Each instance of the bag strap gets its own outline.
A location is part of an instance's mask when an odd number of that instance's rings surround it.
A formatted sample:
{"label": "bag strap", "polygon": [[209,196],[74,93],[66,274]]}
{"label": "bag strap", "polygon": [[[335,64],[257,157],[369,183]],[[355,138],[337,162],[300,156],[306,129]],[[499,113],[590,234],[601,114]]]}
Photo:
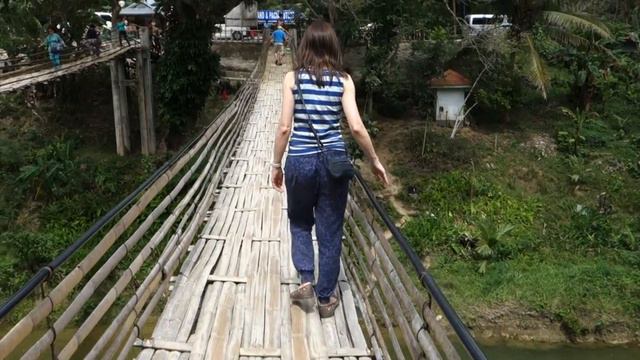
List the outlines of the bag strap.
{"label": "bag strap", "polygon": [[308,113],[302,92],[302,89],[300,85],[300,81],[299,77],[300,73],[299,71],[296,71],[295,76],[295,81],[296,85],[303,107],[306,116],[307,122],[319,146],[321,151],[324,151],[324,146],[320,139],[318,134],[316,130],[313,126],[312,122]]}

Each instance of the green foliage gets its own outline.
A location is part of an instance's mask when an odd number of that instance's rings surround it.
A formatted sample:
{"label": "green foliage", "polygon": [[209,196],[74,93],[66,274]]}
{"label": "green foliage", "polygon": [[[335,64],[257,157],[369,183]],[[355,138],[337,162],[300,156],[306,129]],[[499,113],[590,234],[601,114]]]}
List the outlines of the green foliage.
{"label": "green foliage", "polygon": [[6,248],[12,248],[15,255],[21,267],[31,273],[33,273],[53,259],[58,254],[62,251],[67,244],[65,238],[58,236],[55,233],[22,231],[13,233],[11,232],[3,233],[0,239],[0,244]]}
{"label": "green foliage", "polygon": [[70,141],[59,140],[54,142],[42,149],[35,151],[29,164],[25,165],[20,168],[20,173],[16,180],[34,192],[34,199],[37,199],[41,193],[45,196],[60,196],[77,190],[72,187],[76,184],[72,180],[77,178],[76,170],[79,170],[72,156],[72,145]]}
{"label": "green foliage", "polygon": [[210,45],[211,27],[208,22],[200,18],[187,19],[179,17],[175,9],[168,15],[173,21],[165,34],[165,53],[160,62],[158,70],[158,81],[159,87],[158,96],[160,105],[159,110],[160,120],[171,132],[182,133],[195,122],[197,115],[203,107],[208,96],[213,81],[219,77],[219,56],[211,51]]}
{"label": "green foliage", "polygon": [[427,86],[426,80],[443,74],[446,69],[447,65],[458,53],[461,49],[459,45],[452,41],[451,36],[447,30],[441,26],[437,26],[427,32],[427,39],[415,41],[411,43],[411,55],[407,61],[406,66],[401,67],[406,71],[402,74],[408,85],[408,92],[407,99],[410,99],[420,112],[422,116],[433,115],[434,107],[434,91]]}
{"label": "green foliage", "polygon": [[[523,95],[524,91],[522,86],[524,77],[518,69],[515,54],[511,53],[505,53],[498,51],[494,51],[489,54],[493,59],[491,67],[484,73],[480,79],[475,92],[474,97],[478,104],[478,110],[493,117],[507,117],[510,110],[514,107],[522,103]],[[482,72],[477,70],[474,73],[475,77],[480,76]]]}
{"label": "green foliage", "polygon": [[[560,130],[571,134],[575,127],[573,118],[529,103],[527,108],[511,115],[519,122],[499,134],[500,144],[497,152],[489,152],[486,145],[494,146],[492,137],[485,137],[482,130],[461,135],[455,144],[444,138],[447,131],[437,129],[428,139],[427,156],[418,162],[420,134],[407,136],[394,159],[392,170],[406,188],[400,197],[420,213],[404,224],[403,230],[418,253],[429,260],[432,272],[458,310],[472,317],[480,309],[512,304],[554,317],[571,334],[593,333],[597,327],[623,323],[633,329],[640,327],[636,319],[640,313],[638,267],[640,263],[640,222],[637,217],[640,201],[638,180],[629,173],[630,166],[638,161],[638,148],[633,139],[640,129],[632,104],[616,108],[616,113],[626,115],[627,121],[606,115],[595,121],[586,121],[581,131],[583,138],[579,156],[552,153],[542,157],[524,147],[531,137]],[[465,145],[476,148],[479,154],[466,149]]]}
{"label": "green foliage", "polygon": [[[445,250],[453,256],[467,259],[474,257],[484,260],[492,259],[499,260],[518,254],[526,237],[526,228],[532,225],[540,206],[535,199],[519,199],[485,178],[455,171],[424,182],[418,187],[418,197],[412,200],[413,204],[423,210],[425,214],[408,222],[403,229],[414,246],[423,255],[436,249]],[[512,233],[515,238],[521,237],[523,241],[505,242],[505,236]]]}
{"label": "green foliage", "polygon": [[78,40],[82,38],[85,28],[89,23],[98,21],[92,11],[100,10],[104,6],[111,6],[110,1],[100,0],[41,0],[37,1],[19,0],[5,0],[0,3],[0,48],[8,51],[10,55],[15,55],[21,52],[34,52],[39,47],[46,33],[45,29],[47,24],[61,24],[68,32],[69,36],[66,40]]}
{"label": "green foliage", "polygon": [[500,251],[505,247],[506,237],[515,227],[512,225],[498,225],[494,222],[486,218],[479,221],[476,225],[476,239],[477,243],[474,251],[481,260],[478,271],[484,274],[486,271],[488,261],[498,258],[505,251]]}
{"label": "green foliage", "polygon": [[[394,117],[402,116],[409,109],[412,103],[420,103],[422,91],[418,93],[413,91],[417,87],[408,84],[415,84],[416,80],[422,78],[417,74],[407,73],[404,64],[398,64],[401,36],[410,36],[412,31],[425,31],[433,27],[437,28],[430,34],[432,41],[443,43],[443,34],[438,25],[443,25],[443,18],[437,14],[444,14],[444,8],[439,1],[427,1],[418,3],[409,1],[389,1],[385,2],[367,2],[361,11],[371,22],[366,44],[364,82],[367,95],[367,102],[366,111],[370,113],[374,106],[377,111],[387,116]],[[414,69],[425,63],[424,59],[418,59],[419,63],[411,67]],[[432,56],[423,53],[423,57]],[[445,51],[442,57],[448,56]],[[419,73],[425,72],[423,67]]]}
{"label": "green foliage", "polygon": [[572,125],[570,131],[559,131],[557,134],[558,149],[562,151],[566,151],[574,155],[579,155],[581,146],[587,141],[583,133],[584,128],[587,122],[591,121],[597,114],[586,112],[579,109],[573,111],[565,107],[561,107],[560,110],[570,120]]}
{"label": "green foliage", "polygon": [[[0,136],[0,154],[4,155],[1,162],[0,183],[0,245],[0,297],[6,296],[17,289],[28,276],[56,256],[102,215],[149,175],[157,166],[157,159],[149,157],[119,158],[109,150],[109,154],[90,154],[78,139],[61,137],[49,139],[45,134],[36,132],[35,134],[19,134],[10,140]],[[78,256],[84,256],[89,247],[80,251]],[[74,266],[75,262],[68,262],[69,266]]]}
{"label": "green foliage", "polygon": [[32,4],[26,1],[8,1],[10,2],[0,3],[0,49],[7,51],[10,56],[14,56],[26,47],[33,46],[38,44],[38,37],[43,34],[41,25],[32,12],[33,9]]}

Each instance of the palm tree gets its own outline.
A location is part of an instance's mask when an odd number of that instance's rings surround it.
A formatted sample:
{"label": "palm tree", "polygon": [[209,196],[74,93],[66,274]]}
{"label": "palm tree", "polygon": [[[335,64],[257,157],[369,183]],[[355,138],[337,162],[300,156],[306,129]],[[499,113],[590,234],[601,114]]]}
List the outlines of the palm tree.
{"label": "palm tree", "polygon": [[583,1],[579,0],[570,5],[563,1],[555,0],[512,0],[514,19],[514,34],[517,38],[522,39],[526,56],[525,72],[528,78],[537,88],[546,100],[551,80],[546,65],[535,47],[531,32],[535,25],[545,25],[541,28],[547,36],[560,44],[583,48],[605,50],[597,42],[601,39],[609,39],[613,36],[605,24],[582,10]]}

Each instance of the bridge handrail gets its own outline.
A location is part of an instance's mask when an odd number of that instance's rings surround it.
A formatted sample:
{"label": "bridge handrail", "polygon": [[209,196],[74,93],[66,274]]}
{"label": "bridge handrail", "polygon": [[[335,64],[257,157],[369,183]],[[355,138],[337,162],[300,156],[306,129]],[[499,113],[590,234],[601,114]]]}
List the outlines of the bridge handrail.
{"label": "bridge handrail", "polygon": [[[6,64],[0,67],[0,71],[4,71],[0,74],[0,78],[5,78],[14,75],[19,69],[26,68],[30,68],[51,63],[48,50],[42,50],[26,54],[20,54],[16,56],[0,60]],[[89,49],[81,42],[74,46],[72,45],[66,47],[61,51],[60,55],[62,59],[84,54],[85,53],[89,56],[88,51]],[[117,47],[113,41],[103,41],[100,46],[101,51],[105,51],[113,49]],[[135,47],[141,41],[136,37],[130,37],[129,39]]]}
{"label": "bridge handrail", "polygon": [[[208,129],[208,127],[202,130],[198,135],[187,144],[169,160],[160,167],[140,185],[98,220],[74,242],[48,264],[44,266],[29,280],[25,284],[22,288],[3,303],[0,309],[0,321],[38,286],[50,277],[57,268],[67,260],[80,248],[95,236],[104,226],[110,222],[124,209],[133,203],[137,197],[164,174],[170,168],[178,162],[187,151],[191,149],[194,144],[202,138]],[[222,111],[226,110],[233,102],[229,102]]]}
{"label": "bridge handrail", "polygon": [[356,171],[355,180],[365,193],[367,198],[388,230],[390,231],[399,247],[400,247],[411,263],[418,276],[419,280],[437,304],[453,329],[456,335],[462,343],[465,349],[474,360],[487,360],[485,355],[457,313],[451,305],[433,277],[427,270],[419,257],[409,243],[405,236],[401,232],[376,198],[373,192],[367,184],[359,171]]}
{"label": "bridge handrail", "polygon": [[[129,210],[105,236],[98,246],[108,237],[115,242],[143,211],[145,204],[141,208],[137,208],[137,214],[128,214],[138,203],[133,204],[137,198],[139,203],[144,197],[144,201],[147,205],[173,177],[177,175],[181,168],[214,136],[219,136],[218,129],[214,135],[213,130],[227,126],[219,124],[215,119],[176,154],[159,168],[137,188],[97,221],[75,241],[53,260],[43,267],[0,307],[0,320],[4,319],[11,311],[39,286],[48,280],[57,269],[83,246],[94,237],[108,224],[114,221],[125,208],[129,207]],[[51,314],[55,307],[62,300],[67,298],[71,292],[90,271],[104,254],[98,252],[85,268],[78,266],[61,281],[51,293],[37,303],[28,315],[24,317],[6,334],[0,340],[0,359],[15,349],[18,344],[23,341],[31,330]],[[266,61],[266,45],[260,59],[249,80],[239,92],[245,100],[257,91],[257,83],[265,67]],[[230,112],[227,117],[233,116],[236,124],[248,110],[247,104],[237,104],[237,95],[235,99],[227,104],[219,114]],[[50,341],[43,336],[38,343]],[[152,188],[160,183],[160,189]],[[56,339],[54,330],[52,339]],[[149,193],[152,189],[156,194]],[[120,224],[118,229],[114,230]],[[76,273],[79,268],[80,272]]]}

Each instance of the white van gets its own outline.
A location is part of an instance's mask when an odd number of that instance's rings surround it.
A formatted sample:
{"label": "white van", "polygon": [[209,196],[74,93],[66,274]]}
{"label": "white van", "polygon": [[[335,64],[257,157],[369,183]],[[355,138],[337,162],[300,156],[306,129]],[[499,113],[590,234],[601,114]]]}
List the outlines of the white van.
{"label": "white van", "polygon": [[506,29],[511,26],[506,15],[484,14],[471,14],[464,17],[465,21],[468,27],[468,31],[470,35],[477,35],[482,33],[488,31],[499,29]]}
{"label": "white van", "polygon": [[112,14],[108,12],[95,12],[94,14],[99,18],[100,18],[103,23],[103,27],[104,26],[109,30],[113,29],[112,28]]}

